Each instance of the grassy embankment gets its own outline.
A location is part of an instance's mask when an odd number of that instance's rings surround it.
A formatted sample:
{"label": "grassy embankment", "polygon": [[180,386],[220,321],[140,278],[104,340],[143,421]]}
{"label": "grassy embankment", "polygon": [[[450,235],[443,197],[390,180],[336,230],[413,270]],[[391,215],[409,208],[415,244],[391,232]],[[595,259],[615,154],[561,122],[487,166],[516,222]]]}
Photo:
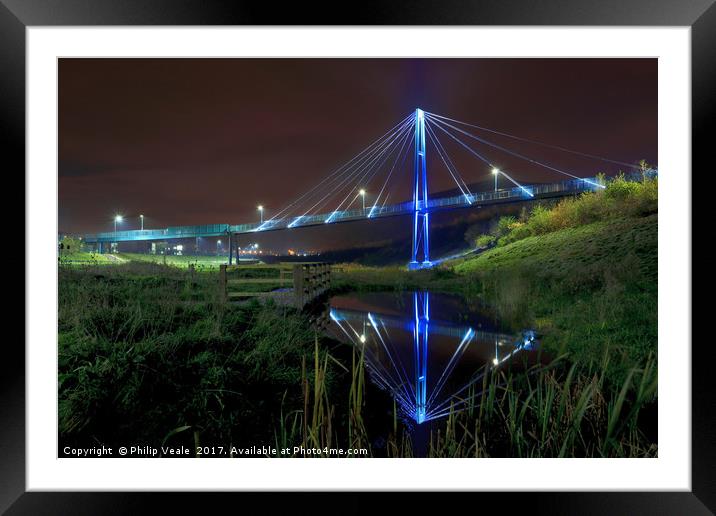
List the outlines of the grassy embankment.
{"label": "grassy embankment", "polygon": [[[179,268],[137,263],[115,267],[60,271],[60,389],[60,442],[116,444],[128,440],[149,443],[217,443],[368,447],[372,453],[408,457],[413,449],[396,412],[375,411],[376,397],[367,398],[365,374],[361,357],[335,358],[342,350],[328,342],[317,343],[305,316],[276,306],[231,306],[216,301],[215,274],[196,275],[193,285]],[[561,357],[550,367],[514,376],[504,369],[486,377],[481,388],[472,390],[467,411],[452,414],[430,435],[429,456],[651,456],[656,453],[655,436],[645,434],[645,417],[654,419],[656,379],[655,351],[656,343],[656,183],[633,186],[614,185],[604,192],[564,203],[549,212],[539,211],[524,220],[506,221],[494,236],[498,246],[476,257],[418,273],[349,267],[335,278],[339,288],[434,288],[485,297],[516,325],[533,323],[543,334],[544,347]],[[387,424],[391,427],[380,451],[372,438]],[[384,415],[367,419],[373,411]]]}

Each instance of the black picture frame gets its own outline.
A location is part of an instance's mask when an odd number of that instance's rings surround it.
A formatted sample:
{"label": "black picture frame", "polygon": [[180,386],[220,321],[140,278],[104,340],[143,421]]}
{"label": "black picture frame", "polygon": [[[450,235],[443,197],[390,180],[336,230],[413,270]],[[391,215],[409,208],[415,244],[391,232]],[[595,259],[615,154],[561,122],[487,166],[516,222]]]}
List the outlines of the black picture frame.
{"label": "black picture frame", "polygon": [[[520,25],[690,26],[692,39],[692,168],[706,173],[712,143],[709,135],[716,133],[716,0],[553,0],[549,1],[491,0],[417,0],[359,4],[349,9],[339,1],[327,7],[318,2],[275,3],[268,0],[262,2],[190,0],[0,0],[0,104],[3,156],[4,182],[14,178],[20,183],[14,191],[24,191],[24,175],[16,171],[25,170],[25,29],[32,26],[91,25]],[[238,495],[244,504],[265,503],[267,495],[254,494],[114,493],[25,493],[25,353],[18,339],[6,342],[4,371],[0,378],[0,510],[11,514],[107,514],[140,513],[160,502],[163,512],[202,512]],[[708,342],[699,342],[694,332],[692,355],[692,492],[609,493],[510,493],[508,507],[552,514],[708,514],[716,510],[716,455],[714,389],[709,369]],[[350,493],[351,501],[341,501],[341,512],[363,512],[383,502],[374,494]],[[291,499],[292,510],[328,508],[332,512],[337,509],[319,493],[305,493]],[[456,494],[455,503],[484,507],[490,497],[503,504],[506,497],[502,494]],[[403,502],[403,511],[413,505],[425,508],[423,496],[416,495]],[[284,498],[270,495],[272,509]],[[479,496],[478,500],[462,500],[466,496]]]}

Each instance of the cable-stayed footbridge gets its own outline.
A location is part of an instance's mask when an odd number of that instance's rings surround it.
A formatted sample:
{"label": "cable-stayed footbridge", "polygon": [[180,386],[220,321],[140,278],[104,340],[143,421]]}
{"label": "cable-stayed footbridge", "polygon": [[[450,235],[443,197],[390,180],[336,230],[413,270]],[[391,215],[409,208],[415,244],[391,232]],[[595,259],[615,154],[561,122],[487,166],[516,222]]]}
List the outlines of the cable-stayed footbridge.
{"label": "cable-stayed footbridge", "polygon": [[[544,143],[416,109],[350,160],[327,175],[324,179],[266,219],[258,222],[239,224],[217,224],[108,232],[84,235],[85,242],[96,245],[101,253],[106,243],[228,236],[231,260],[234,235],[294,229],[305,227],[409,215],[413,217],[410,268],[430,267],[430,215],[440,211],[510,202],[535,200],[572,195],[605,187],[605,177],[582,177],[569,169],[494,141],[494,138],[555,152],[593,162],[597,161],[623,167],[629,172],[624,176],[628,179],[641,179],[644,173],[657,174],[655,170],[631,164]],[[469,158],[477,160],[477,167],[473,164],[469,170],[481,170],[494,178],[494,189],[476,192],[464,179],[448,149],[449,145]],[[433,152],[437,167],[447,172],[446,179],[455,185],[450,193],[430,197],[428,174],[428,158]],[[524,170],[502,168],[498,163],[508,157],[534,170],[538,168],[560,180],[538,183],[529,181]],[[366,205],[366,192],[368,187],[375,193],[373,202]],[[437,172],[431,172],[431,185]]]}

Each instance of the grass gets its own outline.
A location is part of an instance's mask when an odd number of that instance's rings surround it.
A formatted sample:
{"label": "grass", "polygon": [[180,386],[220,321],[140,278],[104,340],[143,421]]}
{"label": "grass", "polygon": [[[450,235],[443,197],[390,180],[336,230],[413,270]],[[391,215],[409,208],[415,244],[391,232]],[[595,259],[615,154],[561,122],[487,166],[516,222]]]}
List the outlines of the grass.
{"label": "grass", "polygon": [[61,265],[90,265],[113,264],[117,263],[114,260],[106,255],[92,252],[72,251],[74,252],[61,251],[59,255],[58,260]]}
{"label": "grass", "polygon": [[495,305],[504,318],[517,320],[517,325],[533,325],[544,337],[544,346],[554,353],[569,353],[572,358],[588,365],[596,364],[608,349],[613,361],[609,371],[621,381],[629,368],[643,363],[649,354],[656,354],[657,332],[657,215],[640,218],[600,222],[525,239],[490,250],[475,258],[456,265],[454,269],[457,274],[468,279],[464,287],[477,289]]}
{"label": "grass", "polygon": [[366,387],[362,366],[350,367],[363,362],[346,347],[317,334],[307,314],[269,302],[238,304],[220,302],[217,272],[193,275],[180,268],[151,263],[129,262],[113,267],[59,268],[58,363],[59,435],[61,446],[99,444],[116,447],[131,442],[159,447],[184,445],[193,450],[196,443],[243,447],[280,444],[290,447],[364,447],[368,443],[361,413]]}
{"label": "grass", "polygon": [[[435,458],[486,457],[656,457],[655,435],[646,435],[642,427],[653,424],[656,416],[653,401],[657,386],[656,362],[649,356],[643,368],[632,369],[619,389],[612,391],[605,385],[609,359],[606,355],[603,362],[588,372],[559,356],[548,367],[535,366],[524,374],[512,375],[509,370],[495,370],[484,376],[482,385],[473,388],[465,396],[464,409],[459,411],[451,407],[447,418],[431,429],[425,456]],[[340,420],[323,384],[333,364],[328,354],[321,357],[316,343],[313,385],[311,389],[305,375],[302,379],[304,408],[282,415],[276,437],[276,448],[299,442],[305,447],[324,448],[346,440],[340,438]],[[348,445],[354,448],[366,448],[369,456],[410,457],[415,453],[409,431],[399,418],[394,404],[392,412],[392,426],[387,433],[384,447],[380,451],[371,446],[370,436],[374,428],[366,424],[363,414],[366,409],[366,382],[363,356],[354,351],[351,366],[347,413],[343,416],[348,420]]]}
{"label": "grass", "polygon": [[253,304],[238,306],[218,302],[217,277],[198,275],[192,284],[186,272],[170,267],[136,263],[92,270],[61,269],[59,280],[59,426],[61,439],[66,442],[100,442],[111,445],[138,439],[157,445],[176,428],[188,427],[192,431],[178,433],[170,438],[176,441],[198,432],[202,440],[231,443],[265,439],[271,432],[281,398],[299,396],[300,360],[312,351],[313,331],[303,316],[278,307]]}
{"label": "grass", "polygon": [[209,270],[218,269],[220,265],[229,263],[227,256],[209,256],[167,255],[156,255],[136,253],[120,253],[118,256],[129,261],[154,263],[159,264],[164,264],[182,268],[188,268],[189,264],[193,264],[197,270]]}
{"label": "grass", "polygon": [[[565,362],[557,359],[551,367],[534,370],[530,374],[514,377],[501,371],[485,376],[481,392],[471,398],[468,408],[461,412],[451,411],[444,425],[431,435],[429,457],[478,457],[505,456],[525,458],[536,457],[645,457],[656,456],[657,449],[652,436],[645,436],[639,426],[640,412],[649,409],[656,390],[657,380],[653,361],[647,360],[645,368],[633,370],[618,392],[612,394],[605,387],[605,368],[597,368],[591,376],[580,373],[576,363],[564,372]],[[627,403],[627,395],[635,390],[635,395]]]}
{"label": "grass", "polygon": [[[170,266],[137,259],[111,267],[59,268],[59,415],[61,444],[119,443],[256,445],[366,448],[371,456],[408,457],[416,453],[408,428],[385,393],[371,387],[360,352],[316,335],[307,315],[269,303],[230,304],[219,301],[217,274],[208,263],[204,274],[191,275],[183,268],[195,257],[178,257]],[[515,374],[505,368],[487,376],[467,394],[462,412],[451,409],[447,419],[435,422],[426,452],[430,457],[647,457],[656,456],[657,320],[657,215],[655,211],[655,182],[638,186],[623,186],[560,203],[550,211],[539,209],[527,217],[501,223],[489,249],[468,258],[448,262],[435,269],[409,272],[397,267],[376,268],[347,265],[334,275],[334,291],[427,288],[458,293],[487,303],[516,328],[537,327],[543,348],[552,359],[550,365]]]}

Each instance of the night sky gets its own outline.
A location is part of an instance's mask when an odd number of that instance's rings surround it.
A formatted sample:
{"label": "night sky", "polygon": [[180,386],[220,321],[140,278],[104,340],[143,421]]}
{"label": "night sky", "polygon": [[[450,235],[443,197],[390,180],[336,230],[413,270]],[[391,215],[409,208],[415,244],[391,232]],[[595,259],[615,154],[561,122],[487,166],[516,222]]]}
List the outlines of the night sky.
{"label": "night sky", "polygon": [[[643,159],[657,163],[657,59],[60,59],[59,66],[59,227],[62,232],[111,231],[114,213],[125,215],[124,229],[138,229],[138,214],[145,214],[145,228],[214,223],[242,223],[257,221],[256,204],[265,205],[267,216],[290,202],[418,107],[433,112],[500,131],[630,163]],[[543,149],[513,147],[586,177],[601,171],[614,174],[619,167],[573,157]],[[516,179],[524,182],[557,181],[564,177],[500,157]],[[453,148],[450,152],[467,183],[485,180],[487,167]],[[451,187],[445,170],[431,174],[431,192]]]}

